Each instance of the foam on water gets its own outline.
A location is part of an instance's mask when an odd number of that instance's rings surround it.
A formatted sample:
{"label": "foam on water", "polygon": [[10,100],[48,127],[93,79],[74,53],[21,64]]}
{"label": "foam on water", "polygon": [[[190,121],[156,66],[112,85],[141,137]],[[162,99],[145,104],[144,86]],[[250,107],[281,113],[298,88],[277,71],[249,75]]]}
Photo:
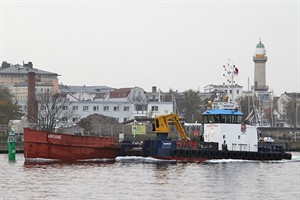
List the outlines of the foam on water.
{"label": "foam on water", "polygon": [[175,162],[177,161],[166,160],[158,159],[150,157],[133,156],[120,156],[116,158],[116,161],[119,162],[126,163],[130,162],[137,163],[150,163],[167,162]]}
{"label": "foam on water", "polygon": [[[213,159],[205,161],[203,162],[206,163],[248,163],[267,162],[276,163],[295,162],[300,162],[300,156],[295,156],[293,155],[291,160],[279,160],[263,161],[251,160],[233,159]],[[150,157],[131,156],[130,156],[120,156],[116,158],[116,162],[127,163],[149,163],[168,162],[175,163],[179,161],[173,160],[166,160],[158,159]]]}

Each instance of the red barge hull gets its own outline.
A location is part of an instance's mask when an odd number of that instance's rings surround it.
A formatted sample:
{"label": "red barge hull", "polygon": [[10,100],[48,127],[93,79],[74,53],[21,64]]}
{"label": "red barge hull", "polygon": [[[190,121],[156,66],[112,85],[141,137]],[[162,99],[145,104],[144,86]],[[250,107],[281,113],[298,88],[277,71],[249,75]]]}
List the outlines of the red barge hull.
{"label": "red barge hull", "polygon": [[39,131],[27,128],[24,128],[24,155],[25,159],[31,159],[35,158],[50,159],[64,161],[75,161],[95,159],[115,159],[120,153],[120,148],[117,144],[115,138],[103,137],[79,136],[77,135],[61,134],[44,131]]}

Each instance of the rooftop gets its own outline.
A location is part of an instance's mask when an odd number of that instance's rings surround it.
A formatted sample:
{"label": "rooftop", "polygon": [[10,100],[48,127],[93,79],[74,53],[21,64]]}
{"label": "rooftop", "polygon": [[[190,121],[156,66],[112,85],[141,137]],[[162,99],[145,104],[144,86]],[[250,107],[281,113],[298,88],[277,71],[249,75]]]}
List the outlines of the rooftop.
{"label": "rooftop", "polygon": [[256,46],[256,48],[265,48],[265,47],[261,42],[261,40]]}
{"label": "rooftop", "polygon": [[0,74],[20,74],[27,75],[29,71],[30,72],[34,72],[38,75],[48,75],[59,76],[58,74],[51,72],[42,70],[35,68],[33,68],[31,64],[31,66],[25,65],[21,65],[18,64],[14,65],[9,65],[5,67],[0,67]]}
{"label": "rooftop", "polygon": [[59,85],[59,89],[61,93],[75,93],[79,92],[90,93],[105,93],[113,90],[115,89],[110,87],[104,86],[75,86]]}

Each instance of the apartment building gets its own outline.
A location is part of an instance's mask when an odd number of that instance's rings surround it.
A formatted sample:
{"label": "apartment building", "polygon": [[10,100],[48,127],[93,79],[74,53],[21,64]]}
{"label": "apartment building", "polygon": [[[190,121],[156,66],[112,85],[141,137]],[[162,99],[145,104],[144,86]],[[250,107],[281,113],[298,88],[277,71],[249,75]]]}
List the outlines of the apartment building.
{"label": "apartment building", "polygon": [[122,88],[116,89],[104,86],[63,86],[59,85],[59,93],[65,94],[69,104],[64,109],[67,111],[72,111],[72,117],[69,119],[64,118],[61,122],[62,123],[71,125],[90,115],[97,113],[103,115],[115,118],[120,123],[133,119],[140,118],[152,117],[156,115],[167,114],[173,112],[173,101],[159,101],[157,95],[150,95],[151,99],[149,101],[149,94],[139,87]]}
{"label": "apartment building", "polygon": [[27,102],[28,82],[28,72],[35,72],[36,76],[36,94],[45,92],[54,94],[58,92],[58,74],[38,69],[33,67],[33,63],[29,62],[26,64],[20,65],[18,64],[14,65],[3,61],[0,70],[0,86],[7,87],[11,92],[15,98],[18,102]]}

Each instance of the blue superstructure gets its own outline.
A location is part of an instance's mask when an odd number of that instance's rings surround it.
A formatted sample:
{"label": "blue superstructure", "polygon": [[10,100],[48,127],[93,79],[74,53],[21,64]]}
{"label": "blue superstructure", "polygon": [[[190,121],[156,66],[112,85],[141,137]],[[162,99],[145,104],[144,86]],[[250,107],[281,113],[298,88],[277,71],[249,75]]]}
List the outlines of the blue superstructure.
{"label": "blue superstructure", "polygon": [[222,109],[212,109],[208,110],[201,114],[204,115],[238,115],[243,116],[243,113],[238,110],[234,110]]}

